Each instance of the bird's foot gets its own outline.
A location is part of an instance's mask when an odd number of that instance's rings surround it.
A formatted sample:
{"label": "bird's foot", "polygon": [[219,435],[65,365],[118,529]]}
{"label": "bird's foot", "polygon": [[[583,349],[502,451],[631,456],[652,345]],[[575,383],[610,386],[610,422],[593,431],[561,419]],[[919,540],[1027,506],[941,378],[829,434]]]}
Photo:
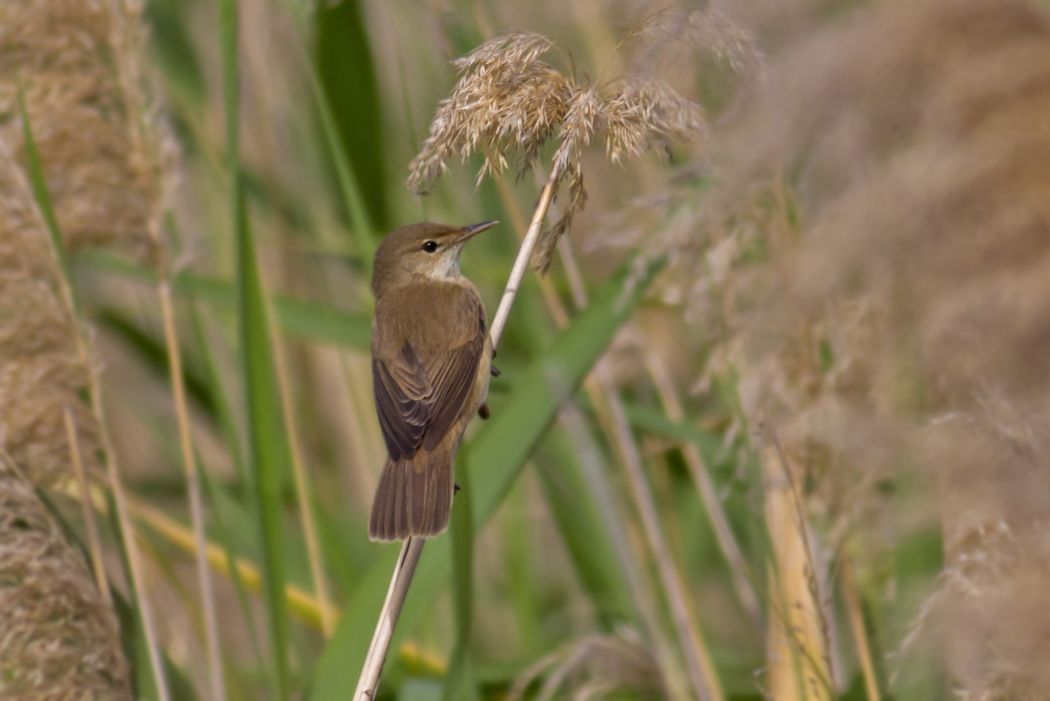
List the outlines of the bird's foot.
{"label": "bird's foot", "polygon": [[492,377],[500,377],[502,373],[498,367],[491,365],[490,368],[490,373]]}
{"label": "bird's foot", "polygon": [[487,403],[483,403],[478,409],[477,413],[479,417],[483,420],[487,420],[491,417],[491,413]]}
{"label": "bird's foot", "polygon": [[460,491],[461,487],[458,483],[454,483],[454,495]]}

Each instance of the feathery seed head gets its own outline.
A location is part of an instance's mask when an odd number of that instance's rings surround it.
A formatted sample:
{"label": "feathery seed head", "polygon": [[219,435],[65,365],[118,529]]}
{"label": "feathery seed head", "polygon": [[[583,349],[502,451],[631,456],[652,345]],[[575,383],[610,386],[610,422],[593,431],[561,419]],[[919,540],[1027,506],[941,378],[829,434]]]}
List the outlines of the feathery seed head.
{"label": "feathery seed head", "polygon": [[587,201],[581,162],[583,151],[596,139],[604,139],[607,156],[613,162],[638,157],[657,146],[666,146],[673,139],[690,139],[702,133],[704,122],[699,107],[675,92],[668,84],[638,74],[605,83],[580,83],[539,58],[554,47],[548,39],[537,34],[513,33],[489,40],[469,54],[452,62],[461,75],[450,96],[440,103],[430,127],[429,135],[410,167],[408,187],[424,195],[433,180],[447,170],[448,160],[457,155],[464,159],[477,151],[485,157],[477,178],[500,174],[513,164],[519,177],[532,169],[543,146],[553,139],[557,144],[551,163],[556,185],[567,185],[568,198],[556,223],[544,232],[537,244],[532,263],[540,272],[548,268],[556,242],[570,227],[574,217]]}

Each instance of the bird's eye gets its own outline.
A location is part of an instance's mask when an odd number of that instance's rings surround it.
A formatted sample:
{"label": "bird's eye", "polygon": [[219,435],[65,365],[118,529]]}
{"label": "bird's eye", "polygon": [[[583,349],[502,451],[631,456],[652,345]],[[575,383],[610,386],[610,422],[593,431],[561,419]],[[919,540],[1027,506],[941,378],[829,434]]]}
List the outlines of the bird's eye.
{"label": "bird's eye", "polygon": [[422,250],[428,253],[434,253],[438,248],[438,243],[432,240],[428,240],[422,244]]}

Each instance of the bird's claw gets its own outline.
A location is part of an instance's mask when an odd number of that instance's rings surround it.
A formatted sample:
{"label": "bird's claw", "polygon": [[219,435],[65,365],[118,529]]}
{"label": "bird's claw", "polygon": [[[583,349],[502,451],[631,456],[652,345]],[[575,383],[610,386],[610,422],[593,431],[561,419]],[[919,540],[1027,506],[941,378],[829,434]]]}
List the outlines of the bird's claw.
{"label": "bird's claw", "polygon": [[478,409],[478,416],[483,420],[487,420],[491,417],[491,413],[487,403],[483,403]]}

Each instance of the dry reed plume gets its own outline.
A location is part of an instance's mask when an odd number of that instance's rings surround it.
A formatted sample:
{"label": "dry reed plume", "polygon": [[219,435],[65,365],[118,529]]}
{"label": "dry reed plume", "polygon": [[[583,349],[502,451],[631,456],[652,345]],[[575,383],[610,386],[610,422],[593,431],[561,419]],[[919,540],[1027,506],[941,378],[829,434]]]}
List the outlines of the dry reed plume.
{"label": "dry reed plume", "polygon": [[63,532],[35,492],[32,484],[5,459],[0,459],[0,598],[4,626],[0,630],[0,696],[23,701],[94,701],[131,699],[128,670],[120,647],[118,625],[111,607],[98,590],[80,552],[68,543]]}
{"label": "dry reed plume", "polygon": [[[457,155],[464,159],[477,152],[484,158],[476,179],[513,169],[519,177],[533,169],[544,146],[555,142],[551,170],[556,189],[564,186],[567,196],[558,220],[541,236],[532,258],[533,267],[542,272],[548,268],[557,242],[587,201],[581,162],[583,151],[594,142],[603,142],[607,158],[615,163],[655,150],[666,150],[674,140],[699,139],[706,128],[701,108],[654,75],[655,60],[650,56],[636,64],[638,69],[612,79],[580,80],[539,59],[557,48],[546,37],[528,33],[513,33],[494,38],[453,63],[460,76],[450,96],[440,103],[421,151],[410,165],[409,188],[423,195],[434,179],[446,171],[449,160]],[[652,14],[623,43],[621,49],[637,47],[643,55],[656,44],[671,44],[686,38],[701,41],[727,35],[719,31],[730,23],[720,14],[672,7]],[[715,52],[737,66],[754,54],[748,36],[737,29],[733,40],[713,44]]]}
{"label": "dry reed plume", "polygon": [[[147,142],[143,137],[156,127],[154,110],[142,97],[138,67],[138,3],[119,0],[92,2],[81,0],[48,0],[34,3],[4,3],[0,8],[0,60],[5,78],[0,83],[0,108],[7,114],[18,114],[17,95],[22,90],[38,148],[42,155],[57,219],[69,248],[97,244],[114,247],[141,260],[151,260],[157,253],[149,232],[162,196],[162,141]],[[17,156],[23,157],[20,121],[8,119],[0,129],[0,137]]]}
{"label": "dry reed plume", "polygon": [[[157,154],[148,152],[138,134],[148,127],[149,109],[136,103],[138,92],[123,90],[126,81],[137,79],[127,71],[130,31],[137,19],[111,3],[52,0],[36,3],[4,3],[0,8],[0,60],[5,78],[0,81],[0,110],[9,115],[19,114],[18,95],[22,92],[57,219],[68,249],[97,244],[111,246],[142,259],[154,259],[158,246],[149,233],[158,211],[162,182],[157,175]],[[81,448],[89,467],[97,468],[98,430],[83,399],[92,371],[77,350],[75,322],[63,307],[62,280],[25,177],[27,158],[21,119],[8,119],[0,127],[5,162],[0,248],[0,302],[4,307],[0,322],[0,444],[33,480],[44,485],[69,475],[69,449],[63,429],[62,411],[67,404],[74,413]]]}
{"label": "dry reed plume", "polygon": [[[109,448],[99,416],[96,370],[62,261],[48,232],[45,209],[30,186],[31,150],[24,131],[30,128],[65,249],[106,244],[144,261],[155,261],[160,248],[154,232],[163,192],[161,141],[151,140],[153,112],[141,97],[136,63],[138,8],[133,3],[52,0],[0,5],[0,108],[10,117],[0,125],[0,431],[0,449],[14,464],[5,467],[0,497],[11,506],[4,511],[5,573],[15,573],[5,586],[0,656],[4,661],[2,694],[35,699],[128,698],[128,673],[109,599],[95,588],[77,552],[65,542],[63,532],[32,493],[33,485],[48,487],[74,479],[73,458],[81,459],[92,478],[100,479],[101,455]],[[20,116],[23,103],[28,125]]]}
{"label": "dry reed plume", "polygon": [[[834,549],[849,540],[860,558],[872,554],[862,546],[891,545],[897,529],[939,519],[944,537],[946,564],[939,587],[921,616],[920,632],[933,637],[959,696],[966,699],[1047,698],[1046,642],[1050,619],[1038,601],[1050,569],[1044,528],[1050,519],[1050,358],[1045,345],[1050,333],[1050,122],[1050,17],[1044,7],[1020,0],[943,0],[919,5],[892,3],[861,12],[793,44],[777,59],[764,96],[743,108],[720,157],[722,194],[712,199],[721,212],[694,214],[669,236],[685,259],[672,294],[689,300],[693,315],[729,336],[721,355],[742,374],[741,394],[751,416],[774,424],[792,461],[800,465],[809,513]],[[889,507],[879,488],[907,464],[921,464],[936,512],[912,509],[885,519]],[[713,273],[701,283],[686,272],[700,268]],[[698,216],[710,237],[702,240],[694,233]]]}

